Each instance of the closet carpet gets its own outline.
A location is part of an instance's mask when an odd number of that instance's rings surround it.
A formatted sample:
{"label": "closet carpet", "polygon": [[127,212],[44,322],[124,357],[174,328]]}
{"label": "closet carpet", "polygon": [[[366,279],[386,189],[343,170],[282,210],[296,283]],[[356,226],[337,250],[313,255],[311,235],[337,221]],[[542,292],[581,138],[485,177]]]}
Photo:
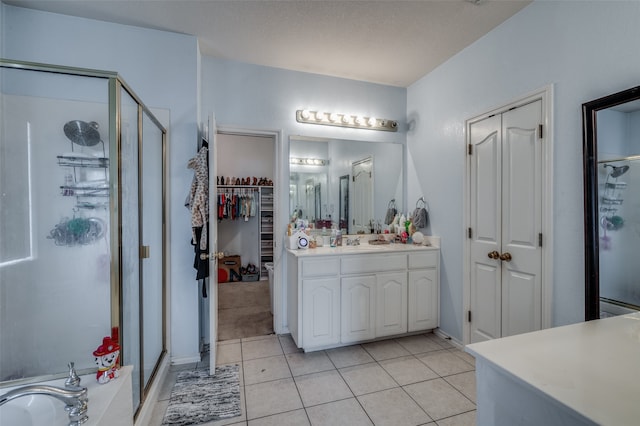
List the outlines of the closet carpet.
{"label": "closet carpet", "polygon": [[269,284],[267,280],[251,282],[238,282],[220,283],[218,289],[218,340],[221,341],[273,334],[273,317],[270,311],[270,305]]}

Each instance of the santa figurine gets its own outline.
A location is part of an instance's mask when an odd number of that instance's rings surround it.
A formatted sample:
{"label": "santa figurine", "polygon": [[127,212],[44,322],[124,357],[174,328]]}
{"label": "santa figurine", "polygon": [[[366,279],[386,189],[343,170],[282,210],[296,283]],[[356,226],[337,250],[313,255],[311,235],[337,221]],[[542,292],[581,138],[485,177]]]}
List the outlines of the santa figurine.
{"label": "santa figurine", "polygon": [[96,375],[97,381],[101,384],[106,383],[113,379],[117,378],[119,375],[119,359],[120,347],[117,341],[108,336],[103,338],[103,342],[93,353],[95,358],[95,362],[98,366],[98,370]]}

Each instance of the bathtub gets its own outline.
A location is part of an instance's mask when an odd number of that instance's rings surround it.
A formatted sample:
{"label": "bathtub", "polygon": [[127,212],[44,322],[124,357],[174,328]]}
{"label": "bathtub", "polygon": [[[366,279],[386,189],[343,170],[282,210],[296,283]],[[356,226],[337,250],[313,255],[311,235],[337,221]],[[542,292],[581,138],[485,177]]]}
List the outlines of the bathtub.
{"label": "bathtub", "polygon": [[[133,422],[131,366],[125,366],[120,369],[120,377],[102,385],[97,382],[94,374],[81,376],[81,385],[88,388],[88,421],[82,426],[131,426]],[[67,426],[70,421],[63,402],[51,397],[42,395],[29,395],[11,401],[0,407],[0,424],[4,425],[37,426]],[[64,378],[40,383],[38,384],[64,387]],[[12,390],[12,386],[7,388],[0,388],[0,395]]]}

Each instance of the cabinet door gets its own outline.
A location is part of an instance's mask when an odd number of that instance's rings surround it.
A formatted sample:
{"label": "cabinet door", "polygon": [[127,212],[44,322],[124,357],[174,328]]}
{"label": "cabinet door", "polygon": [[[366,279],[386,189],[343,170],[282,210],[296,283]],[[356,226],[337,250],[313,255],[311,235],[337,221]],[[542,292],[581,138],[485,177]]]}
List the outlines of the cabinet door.
{"label": "cabinet door", "polygon": [[406,272],[397,272],[393,273],[377,274],[376,298],[377,302],[376,317],[376,337],[386,336],[405,333],[407,332],[407,276]]}
{"label": "cabinet door", "polygon": [[409,296],[408,313],[408,332],[437,328],[438,323],[438,308],[439,304],[438,283],[438,275],[436,269],[425,269],[423,270],[413,270],[409,271],[408,298]]}
{"label": "cabinet door", "polygon": [[330,278],[312,279],[304,279],[302,283],[302,288],[303,342],[304,349],[334,344],[340,343],[340,282],[338,277],[328,277]]}
{"label": "cabinet door", "polygon": [[376,280],[375,276],[359,276],[342,278],[342,312],[341,341],[345,343],[371,339],[375,337]]}

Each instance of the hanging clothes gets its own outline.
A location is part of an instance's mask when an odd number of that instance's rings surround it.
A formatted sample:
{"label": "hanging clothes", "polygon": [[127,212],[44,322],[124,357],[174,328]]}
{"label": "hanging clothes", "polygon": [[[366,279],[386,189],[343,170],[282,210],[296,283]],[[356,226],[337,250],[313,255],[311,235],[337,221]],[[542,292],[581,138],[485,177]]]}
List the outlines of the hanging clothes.
{"label": "hanging clothes", "polygon": [[208,228],[208,224],[204,227],[198,227],[194,228],[196,235],[196,239],[194,242],[194,248],[195,254],[193,267],[196,269],[196,280],[201,280],[209,276],[209,262],[208,258],[202,259],[201,254],[208,254],[208,247],[201,249],[199,244],[204,229]]}
{"label": "hanging clothes", "polygon": [[[188,163],[189,168],[194,170],[194,178],[192,182],[190,196],[190,207],[192,228],[201,227],[203,231],[199,246],[203,251],[206,247],[208,238],[207,228],[203,226],[208,222],[209,203],[208,194],[208,147],[202,147],[199,151],[196,157],[192,158]],[[193,241],[196,241],[196,233],[193,229],[192,236]]]}
{"label": "hanging clothes", "polygon": [[194,170],[194,176],[191,186],[187,206],[191,212],[192,235],[191,243],[194,247],[195,255],[193,267],[197,270],[196,279],[201,280],[209,276],[209,262],[205,259],[201,259],[201,254],[208,253],[208,222],[209,202],[208,171],[208,148],[204,145],[195,157],[189,160],[187,167]]}

